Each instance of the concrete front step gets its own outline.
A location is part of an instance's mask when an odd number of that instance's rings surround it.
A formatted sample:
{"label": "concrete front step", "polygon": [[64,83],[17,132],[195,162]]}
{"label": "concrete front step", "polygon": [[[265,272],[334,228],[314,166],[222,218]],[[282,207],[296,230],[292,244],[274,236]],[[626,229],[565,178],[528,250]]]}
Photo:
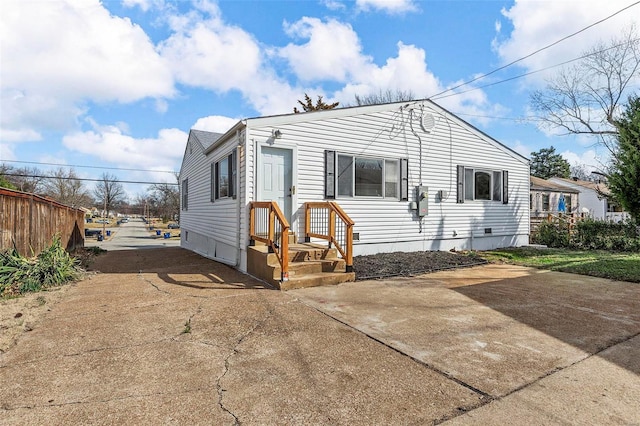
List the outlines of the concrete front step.
{"label": "concrete front step", "polygon": [[353,273],[346,273],[346,262],[337,256],[337,250],[311,244],[296,244],[289,247],[289,281],[281,282],[281,269],[276,253],[268,253],[268,248],[262,245],[250,246],[248,250],[247,267],[249,274],[267,282],[280,289],[285,289],[335,284],[341,282],[352,281],[356,278]]}
{"label": "concrete front step", "polygon": [[323,273],[319,273],[290,277],[288,281],[279,282],[275,285],[281,290],[287,290],[319,286],[341,284],[339,283],[355,281],[355,273],[353,272],[348,273],[342,272],[327,272]]}

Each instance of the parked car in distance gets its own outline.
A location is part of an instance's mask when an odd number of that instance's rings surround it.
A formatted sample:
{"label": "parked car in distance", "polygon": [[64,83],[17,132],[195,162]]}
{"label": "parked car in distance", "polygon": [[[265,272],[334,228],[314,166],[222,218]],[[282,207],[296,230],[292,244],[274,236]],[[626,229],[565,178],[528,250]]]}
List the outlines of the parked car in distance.
{"label": "parked car in distance", "polygon": [[99,219],[94,222],[96,223],[101,223],[108,224],[109,222],[109,220],[107,219]]}
{"label": "parked car in distance", "polygon": [[97,236],[102,234],[102,230],[96,229],[85,229],[85,237],[97,237]]}
{"label": "parked car in distance", "polygon": [[180,227],[180,225],[176,223],[171,223],[167,225],[167,228],[170,229],[179,229]]}

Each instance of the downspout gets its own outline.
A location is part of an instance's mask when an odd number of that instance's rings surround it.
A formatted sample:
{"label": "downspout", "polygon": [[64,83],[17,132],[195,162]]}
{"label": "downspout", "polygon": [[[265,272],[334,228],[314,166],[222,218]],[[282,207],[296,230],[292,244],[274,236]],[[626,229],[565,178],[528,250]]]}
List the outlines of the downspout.
{"label": "downspout", "polygon": [[243,148],[243,140],[241,140],[241,133],[239,128],[236,132],[237,143],[236,150],[236,180],[235,184],[236,196],[237,222],[236,226],[237,232],[237,245],[235,267],[239,268],[241,260],[242,239],[241,232],[241,196],[242,194],[241,189],[242,187],[240,183],[241,178],[240,167],[240,153]]}

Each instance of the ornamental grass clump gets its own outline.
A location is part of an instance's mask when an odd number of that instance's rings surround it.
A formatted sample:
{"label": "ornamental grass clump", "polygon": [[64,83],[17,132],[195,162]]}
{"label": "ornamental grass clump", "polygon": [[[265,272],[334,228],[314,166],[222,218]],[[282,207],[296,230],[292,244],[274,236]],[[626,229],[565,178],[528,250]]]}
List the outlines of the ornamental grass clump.
{"label": "ornamental grass clump", "polygon": [[0,296],[4,297],[38,291],[46,288],[58,286],[78,279],[82,271],[77,260],[71,256],[61,245],[60,236],[55,236],[51,245],[42,251],[38,256],[27,258],[19,254],[15,248],[0,253]]}

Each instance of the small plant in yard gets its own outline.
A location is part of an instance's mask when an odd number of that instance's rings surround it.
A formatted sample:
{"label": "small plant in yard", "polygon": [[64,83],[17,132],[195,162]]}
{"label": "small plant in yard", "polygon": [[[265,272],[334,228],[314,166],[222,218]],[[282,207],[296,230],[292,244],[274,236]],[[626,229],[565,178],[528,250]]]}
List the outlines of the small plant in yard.
{"label": "small plant in yard", "polygon": [[191,319],[188,319],[185,324],[184,327],[182,334],[187,334],[191,332]]}
{"label": "small plant in yard", "polygon": [[82,271],[77,260],[71,256],[62,246],[59,236],[55,236],[51,245],[43,250],[38,256],[27,258],[19,254],[16,249],[0,252],[0,296],[4,297],[38,291],[42,289],[61,285],[79,278]]}

